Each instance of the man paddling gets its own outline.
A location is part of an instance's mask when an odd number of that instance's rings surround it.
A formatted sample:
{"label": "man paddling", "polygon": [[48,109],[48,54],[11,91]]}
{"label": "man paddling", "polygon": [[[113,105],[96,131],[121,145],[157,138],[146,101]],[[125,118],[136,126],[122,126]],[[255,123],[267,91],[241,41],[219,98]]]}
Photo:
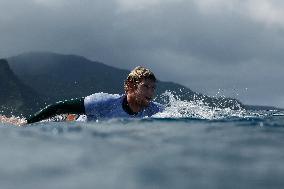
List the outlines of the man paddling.
{"label": "man paddling", "polygon": [[65,101],[50,105],[40,111],[34,115],[27,119],[27,123],[32,123],[47,119],[56,115],[63,114],[83,114],[87,116],[87,120],[96,120],[102,118],[133,118],[150,117],[155,114],[159,112],[163,111],[164,107],[162,105],[152,101],[155,93],[156,85],[156,77],[149,69],[139,66],[131,71],[124,83],[125,94],[120,96],[121,95],[117,95],[102,93],[98,93],[82,98]]}

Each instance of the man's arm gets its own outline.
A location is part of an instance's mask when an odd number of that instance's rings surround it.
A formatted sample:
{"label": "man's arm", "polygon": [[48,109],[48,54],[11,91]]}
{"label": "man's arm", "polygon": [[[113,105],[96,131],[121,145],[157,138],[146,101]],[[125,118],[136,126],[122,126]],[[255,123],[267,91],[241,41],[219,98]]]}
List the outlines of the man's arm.
{"label": "man's arm", "polygon": [[85,98],[78,98],[76,99],[75,99],[57,102],[56,104],[50,105],[41,110],[27,119],[27,123],[32,123],[40,121],[54,116],[60,114],[72,113],[79,114],[85,114],[84,99]]}

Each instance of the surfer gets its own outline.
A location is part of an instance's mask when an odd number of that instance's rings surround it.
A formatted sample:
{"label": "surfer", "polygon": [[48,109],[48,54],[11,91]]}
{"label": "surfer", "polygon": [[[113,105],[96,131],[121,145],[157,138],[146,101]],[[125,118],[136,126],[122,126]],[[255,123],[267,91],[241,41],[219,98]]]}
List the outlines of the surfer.
{"label": "surfer", "polygon": [[156,86],[156,78],[154,74],[149,69],[139,66],[130,72],[127,78],[124,83],[125,95],[116,95],[104,93],[96,93],[86,97],[75,99],[58,102],[52,105],[50,105],[33,115],[27,119],[27,123],[32,123],[47,119],[56,115],[63,114],[78,114],[85,115],[88,120],[96,120],[100,118],[134,118],[149,117],[159,112],[163,111],[164,107],[162,105],[152,101],[155,92]]}

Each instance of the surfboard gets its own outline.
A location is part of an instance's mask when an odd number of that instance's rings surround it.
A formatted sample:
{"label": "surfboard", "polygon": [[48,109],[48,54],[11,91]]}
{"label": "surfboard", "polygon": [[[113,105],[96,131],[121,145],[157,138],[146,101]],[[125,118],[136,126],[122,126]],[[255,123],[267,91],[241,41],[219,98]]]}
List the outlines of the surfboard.
{"label": "surfboard", "polygon": [[63,121],[68,121],[66,122],[76,121],[79,117],[81,115],[75,114],[59,114],[61,115],[57,115],[49,119],[51,121],[58,121],[56,122]]}

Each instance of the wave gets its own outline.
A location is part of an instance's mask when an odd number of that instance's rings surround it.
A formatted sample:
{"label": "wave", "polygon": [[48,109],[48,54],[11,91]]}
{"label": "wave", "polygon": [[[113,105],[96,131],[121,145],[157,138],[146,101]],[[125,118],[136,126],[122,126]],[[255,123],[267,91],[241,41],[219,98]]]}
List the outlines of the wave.
{"label": "wave", "polygon": [[252,118],[260,118],[270,116],[275,112],[274,110],[268,111],[255,111],[247,110],[239,106],[237,110],[235,107],[222,108],[210,106],[202,99],[195,100],[189,101],[185,100],[181,100],[178,96],[169,91],[165,91],[162,95],[165,100],[166,104],[165,105],[166,107],[164,111],[160,113],[154,115],[153,118],[189,118],[194,119],[217,120],[225,119]]}
{"label": "wave", "polygon": [[[204,99],[187,100],[183,100],[177,95],[170,91],[166,91],[161,95],[159,97],[163,102],[165,109],[164,111],[156,114],[150,118],[143,118],[142,121],[164,120],[165,121],[181,121],[204,120],[215,121],[213,120],[222,121],[236,121],[254,119],[254,120],[267,118],[273,116],[283,117],[284,113],[274,110],[265,111],[247,110],[239,106],[236,110],[236,107],[221,108],[217,105],[215,106],[211,106],[206,103]],[[0,123],[6,123],[14,125],[24,125],[26,117],[15,117],[17,116],[7,117],[0,114]],[[67,120],[68,114],[64,114],[63,115],[59,115],[41,122],[48,122],[53,121],[58,122]],[[111,120],[128,121],[132,119],[113,119]],[[80,119],[83,121],[86,119]],[[141,120],[140,118],[135,120]]]}

